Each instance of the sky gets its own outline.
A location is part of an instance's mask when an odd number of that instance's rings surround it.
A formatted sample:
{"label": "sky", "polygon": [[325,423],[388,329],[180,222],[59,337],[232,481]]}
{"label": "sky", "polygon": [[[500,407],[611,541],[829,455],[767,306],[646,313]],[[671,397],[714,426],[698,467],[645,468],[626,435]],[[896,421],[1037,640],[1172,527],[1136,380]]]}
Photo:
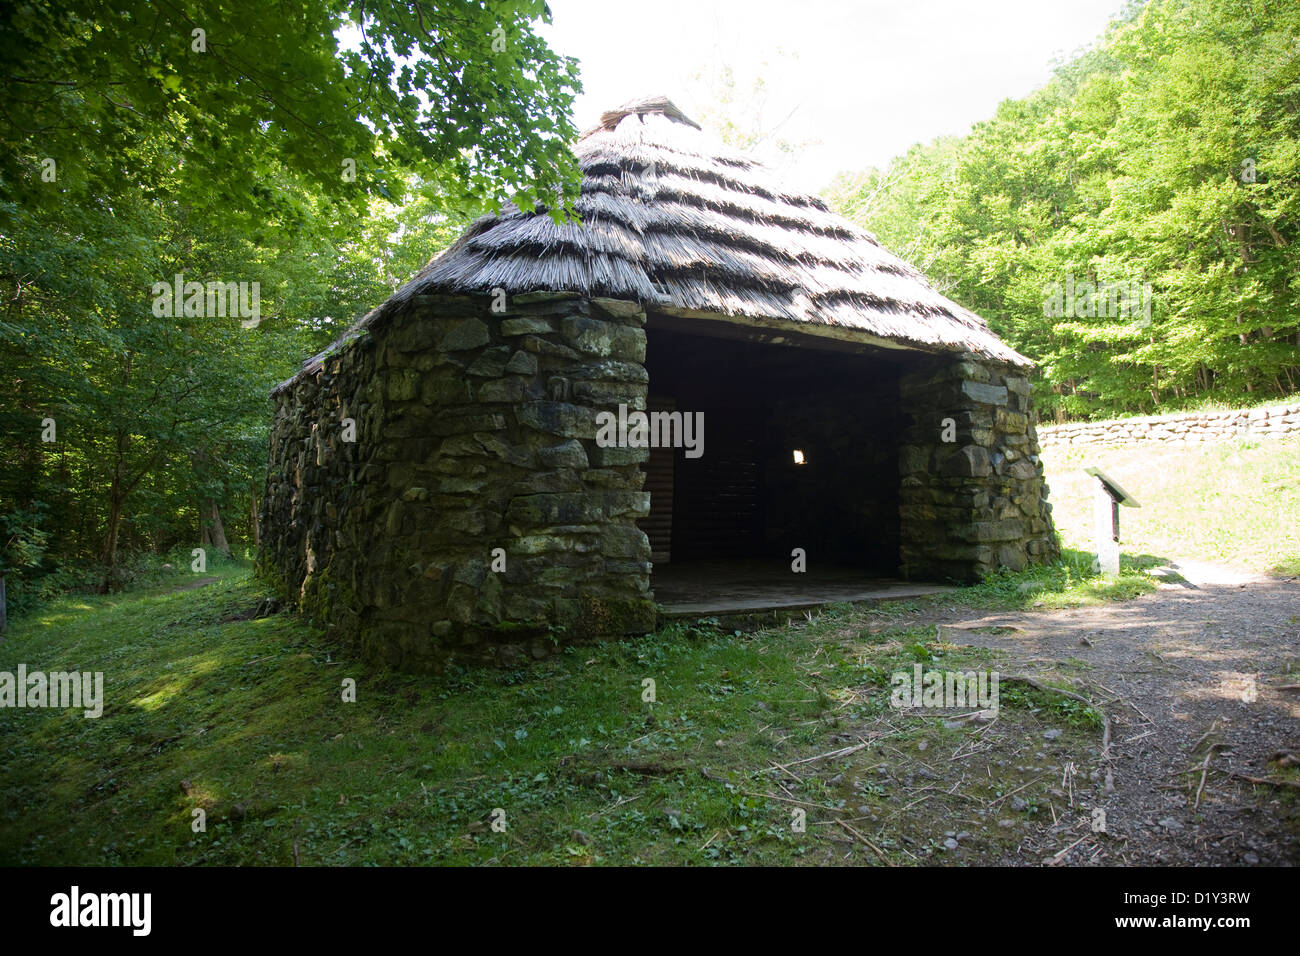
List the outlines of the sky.
{"label": "sky", "polygon": [[777,167],[790,187],[818,193],[839,172],[883,165],[915,143],[968,132],[972,124],[991,116],[1001,100],[1025,96],[1049,80],[1053,62],[1093,43],[1122,5],[1122,0],[689,0],[548,0],[554,23],[539,30],[554,50],[580,60],[584,92],[575,103],[574,120],[581,131],[594,125],[602,111],[645,95],[664,94],[696,120],[716,101],[718,65],[731,67],[738,93],[748,93],[757,78],[766,86],[761,113],[762,125],[800,148],[787,160],[761,150],[755,155]]}

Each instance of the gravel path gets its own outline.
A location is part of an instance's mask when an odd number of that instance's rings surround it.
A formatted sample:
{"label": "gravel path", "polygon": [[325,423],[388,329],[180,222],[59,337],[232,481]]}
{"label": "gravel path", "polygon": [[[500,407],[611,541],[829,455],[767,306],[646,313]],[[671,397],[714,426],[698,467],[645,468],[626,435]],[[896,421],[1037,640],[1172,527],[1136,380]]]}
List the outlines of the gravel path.
{"label": "gravel path", "polygon": [[[1083,662],[1083,690],[1101,705],[1112,721],[1109,753],[1098,755],[1098,770],[1112,772],[1113,791],[1097,784],[1098,801],[1106,814],[1102,852],[1090,858],[1100,865],[1288,865],[1300,863],[1300,790],[1254,783],[1240,777],[1300,780],[1287,766],[1300,759],[1300,692],[1280,688],[1300,684],[1300,584],[1187,561],[1165,568],[1159,591],[1131,601],[1063,611],[1001,614],[954,621],[943,628],[946,641],[1008,650],[1012,657],[1009,670],[1031,675],[1057,662]],[[1039,862],[1023,857],[999,862]]]}

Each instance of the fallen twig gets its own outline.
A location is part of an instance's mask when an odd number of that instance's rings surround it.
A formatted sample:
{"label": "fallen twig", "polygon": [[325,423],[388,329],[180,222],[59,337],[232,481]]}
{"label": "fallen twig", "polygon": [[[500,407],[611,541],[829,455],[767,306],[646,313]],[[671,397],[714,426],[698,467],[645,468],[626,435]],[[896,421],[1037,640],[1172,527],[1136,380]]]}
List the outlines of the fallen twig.
{"label": "fallen twig", "polygon": [[990,807],[994,806],[1012,796],[1022,790],[1041,780],[1045,775],[1040,776],[1028,782],[993,801],[990,805]]}
{"label": "fallen twig", "polygon": [[862,743],[823,754],[791,762],[788,766],[793,766],[805,763],[813,762],[836,757],[847,756],[867,747],[868,743]]}
{"label": "fallen twig", "polygon": [[1236,779],[1240,779],[1255,784],[1259,784],[1283,787],[1300,788],[1300,781],[1284,780],[1280,780],[1268,778],[1262,778],[1230,772],[1229,776]]}
{"label": "fallen twig", "polygon": [[1209,765],[1214,753],[1215,748],[1211,747],[1207,752],[1202,768],[1200,783],[1197,790],[1194,805],[1194,810],[1198,810],[1201,798],[1206,782]]}
{"label": "fallen twig", "polygon": [[1087,838],[1090,834],[1086,834],[1077,840],[1053,856],[1051,860],[1046,865],[1054,867],[1059,864],[1072,849]]}
{"label": "fallen twig", "polygon": [[887,858],[884,853],[862,834],[843,820],[835,820],[838,824],[851,834],[855,836],[876,853],[885,864],[892,867],[894,864]]}

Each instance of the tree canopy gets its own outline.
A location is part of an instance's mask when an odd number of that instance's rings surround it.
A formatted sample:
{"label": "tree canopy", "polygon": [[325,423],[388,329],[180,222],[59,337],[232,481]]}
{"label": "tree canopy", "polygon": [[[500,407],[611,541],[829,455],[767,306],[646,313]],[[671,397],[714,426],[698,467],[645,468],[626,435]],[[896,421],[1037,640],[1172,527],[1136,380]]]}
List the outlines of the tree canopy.
{"label": "tree canopy", "polygon": [[1046,87],[1025,98],[1006,102],[967,136],[916,146],[885,169],[842,175],[827,194],[833,203],[935,279],[948,295],[985,316],[1011,344],[1040,363],[1039,404],[1046,414],[1074,417],[1153,411],[1208,399],[1239,404],[1300,389],[1300,253],[1300,7],[1263,1],[1224,5],[1208,0],[1154,0],[1130,6],[1096,46],[1062,64]]}
{"label": "tree canopy", "polygon": [[[0,574],[10,571],[10,598],[21,610],[26,583],[58,565],[96,567],[99,581],[115,587],[125,574],[121,552],[226,546],[225,527],[249,544],[265,468],[268,390],[447,246],[469,218],[508,200],[562,214],[576,195],[579,174],[571,153],[571,104],[579,88],[576,63],[549,50],[533,29],[550,14],[541,1],[252,3],[248,0],[72,1],[5,5],[0,11],[0,362]],[[224,289],[233,293],[236,288],[256,296],[252,313],[221,309]],[[199,282],[206,294],[161,302],[159,288]]]}

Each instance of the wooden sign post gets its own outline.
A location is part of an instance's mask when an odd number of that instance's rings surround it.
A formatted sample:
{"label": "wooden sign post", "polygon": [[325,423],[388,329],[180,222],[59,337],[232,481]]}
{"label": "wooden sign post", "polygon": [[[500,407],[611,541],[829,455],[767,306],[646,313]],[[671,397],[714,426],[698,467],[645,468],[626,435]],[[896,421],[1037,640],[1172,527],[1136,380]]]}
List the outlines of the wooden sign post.
{"label": "wooden sign post", "polygon": [[1141,507],[1139,503],[1116,482],[1098,468],[1088,467],[1085,472],[1097,479],[1093,497],[1094,534],[1097,548],[1099,571],[1108,577],[1118,577],[1120,562],[1119,535],[1119,506]]}

